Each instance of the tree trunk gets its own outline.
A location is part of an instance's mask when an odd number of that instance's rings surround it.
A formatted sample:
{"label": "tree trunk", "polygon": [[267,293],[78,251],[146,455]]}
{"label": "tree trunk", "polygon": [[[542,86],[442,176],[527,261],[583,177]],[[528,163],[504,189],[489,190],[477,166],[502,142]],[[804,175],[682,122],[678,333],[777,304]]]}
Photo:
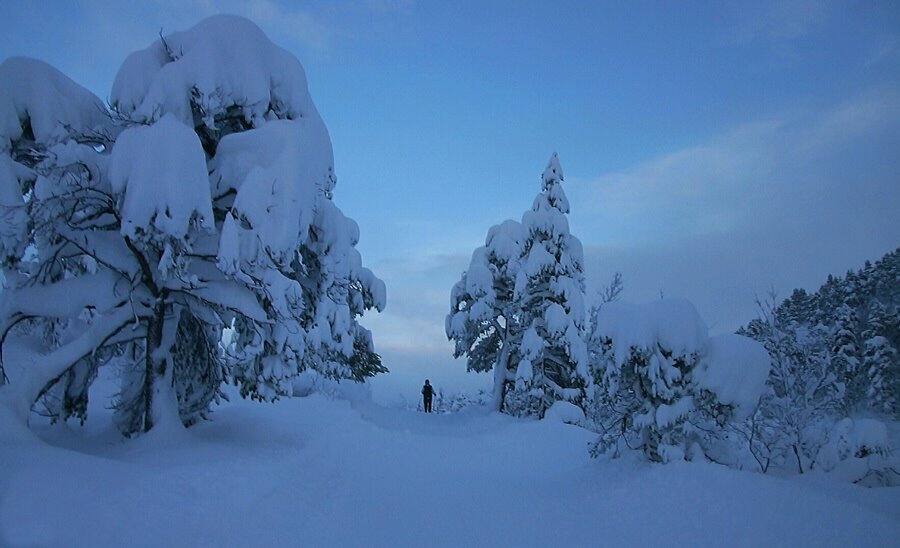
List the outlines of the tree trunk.
{"label": "tree trunk", "polygon": [[167,356],[173,341],[164,339],[164,331],[167,307],[164,297],[159,297],[154,305],[153,315],[148,324],[146,343],[144,389],[143,432],[149,432],[152,428],[166,425],[166,429],[172,426],[177,428],[181,426],[178,410],[177,399],[173,384],[173,368],[168,366]]}
{"label": "tree trunk", "polygon": [[507,379],[507,363],[509,359],[509,351],[508,330],[505,330],[504,336],[502,341],[503,347],[497,362],[494,367],[494,385],[492,407],[494,411],[502,412],[503,406],[503,402],[505,398],[505,391]]}

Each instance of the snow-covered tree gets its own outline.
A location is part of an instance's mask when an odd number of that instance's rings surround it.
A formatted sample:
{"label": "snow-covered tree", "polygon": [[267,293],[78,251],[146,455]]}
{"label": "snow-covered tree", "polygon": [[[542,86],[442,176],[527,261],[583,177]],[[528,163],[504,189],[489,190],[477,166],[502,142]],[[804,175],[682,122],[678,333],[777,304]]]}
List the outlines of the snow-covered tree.
{"label": "snow-covered tree", "polygon": [[794,290],[790,297],[776,306],[772,303],[771,316],[785,336],[815,351],[817,357],[824,359],[824,370],[833,374],[842,392],[842,413],[847,414],[866,407],[878,408],[876,391],[871,386],[870,367],[866,353],[867,341],[876,336],[885,337],[887,353],[900,347],[900,323],[897,304],[900,300],[900,284],[896,284],[900,263],[900,249],[888,253],[875,262],[867,261],[862,269],[848,272],[844,278],[830,275],[823,285],[812,295],[801,289]]}
{"label": "snow-covered tree", "polygon": [[888,337],[892,328],[896,329],[897,323],[896,313],[892,318],[888,313],[886,307],[878,301],[874,301],[869,312],[868,328],[864,334],[865,339],[863,360],[865,373],[869,381],[867,392],[868,400],[872,408],[880,412],[890,414],[896,417],[900,415],[900,356]]}
{"label": "snow-covered tree", "polygon": [[524,212],[521,223],[524,233],[521,257],[513,294],[519,312],[517,321],[523,330],[515,376],[515,388],[507,393],[505,404],[512,414],[542,417],[554,402],[564,400],[581,405],[590,380],[587,368],[587,351],[585,341],[585,323],[583,253],[581,242],[570,233],[568,223],[569,203],[562,188],[563,173],[555,152],[542,175],[542,190],[535,199],[531,211]]}
{"label": "snow-covered tree", "polygon": [[880,336],[873,336],[865,342],[865,354],[866,362],[869,368],[867,372],[870,382],[868,389],[868,395],[872,408],[880,412],[890,414],[895,417],[900,416],[900,368],[896,350],[887,338]]}
{"label": "snow-covered tree", "polygon": [[[384,308],[384,284],[362,265],[357,251],[358,229],[331,201],[335,180],[330,137],[308,94],[304,70],[293,56],[273,44],[252,22],[234,16],[215,16],[186,31],[169,35],[126,58],[113,85],[110,114],[93,96],[44,64],[28,60],[7,67],[0,102],[5,154],[0,154],[3,215],[2,238],[6,287],[2,297],[4,341],[15,324],[46,321],[60,335],[45,339],[43,354],[3,391],[21,415],[46,393],[61,393],[77,404],[100,363],[116,362],[123,373],[116,418],[124,433],[145,431],[162,422],[193,422],[205,414],[227,375],[241,385],[243,394],[268,401],[290,392],[290,379],[306,366],[340,378],[359,379],[382,370],[368,333],[356,320],[368,308]],[[233,328],[230,347],[223,353],[219,343],[225,328]]]}
{"label": "snow-covered tree", "polygon": [[837,309],[831,347],[831,366],[838,379],[844,386],[844,406],[846,414],[852,412],[865,397],[867,380],[865,373],[862,369],[860,357],[861,353],[856,333],[858,329],[858,319],[855,310],[847,304]]}
{"label": "snow-covered tree", "polygon": [[514,295],[515,282],[520,264],[524,234],[521,224],[510,219],[503,223],[492,227],[489,231],[484,245],[473,252],[469,267],[451,291],[451,309],[445,321],[447,337],[455,343],[454,357],[467,356],[467,370],[479,372],[494,371],[494,384],[492,406],[495,410],[501,411],[508,385],[515,380],[514,362],[522,332],[519,320],[520,311]]}
{"label": "snow-covered tree", "polygon": [[561,185],[563,176],[557,156],[553,154],[542,176],[542,191],[534,201],[532,209],[524,214],[521,223],[510,220],[490,228],[484,245],[473,252],[469,267],[452,289],[450,312],[446,318],[446,334],[455,344],[454,357],[466,356],[468,369],[474,371],[494,371],[493,408],[517,415],[541,416],[556,401],[563,399],[581,403],[588,383],[586,347],[584,341],[584,295],[583,254],[580,242],[570,234],[566,215],[569,211],[569,205]]}
{"label": "snow-covered tree", "polygon": [[770,391],[760,400],[760,406],[742,430],[752,452],[764,470],[773,464],[779,467],[791,467],[800,474],[813,467],[820,447],[825,441],[830,421],[843,407],[844,387],[830,365],[827,333],[822,325],[810,329],[782,320],[776,312],[775,299],[773,294],[768,301],[759,303],[760,317],[738,332],[761,342],[771,358],[772,368],[767,383]]}
{"label": "snow-covered tree", "polygon": [[644,305],[616,302],[606,304],[598,312],[591,336],[601,351],[592,355],[591,371],[597,385],[590,411],[601,436],[592,448],[592,455],[616,453],[625,447],[640,448],[648,460],[665,462],[700,455],[716,459],[714,443],[730,421],[743,418],[753,412],[764,389],[769,369],[768,356],[759,344],[745,337],[731,335],[709,338],[706,327],[693,305],[683,300],[667,299]]}

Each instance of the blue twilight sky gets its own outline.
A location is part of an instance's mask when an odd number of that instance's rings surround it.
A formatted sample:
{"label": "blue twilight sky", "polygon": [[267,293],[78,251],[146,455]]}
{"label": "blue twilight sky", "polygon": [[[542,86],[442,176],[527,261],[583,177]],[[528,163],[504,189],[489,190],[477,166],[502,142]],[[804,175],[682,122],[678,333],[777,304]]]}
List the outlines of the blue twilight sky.
{"label": "blue twilight sky", "polygon": [[462,375],[463,363],[454,364],[442,330],[450,289],[492,224],[522,216],[540,187],[539,176],[551,152],[559,152],[573,209],[569,224],[585,246],[589,292],[604,284],[616,270],[623,272],[627,300],[650,300],[662,294],[692,299],[714,332],[731,331],[755,315],[754,297],[773,287],[785,297],[794,286],[815,289],[829,273],[843,273],[900,245],[900,7],[897,1],[661,2],[390,1],[161,0],[153,2],[4,2],[0,22],[0,58],[21,54],[46,60],[105,100],[118,67],[127,54],[150,43],[160,32],[183,30],[211,13],[236,13],[251,18],[277,43],[297,55],[307,70],[311,92],[332,136],[339,184],[334,200],[361,227],[363,260],[388,283],[388,310],[365,318],[393,375],[380,383],[411,391],[424,374],[451,388],[489,383],[489,379]]}

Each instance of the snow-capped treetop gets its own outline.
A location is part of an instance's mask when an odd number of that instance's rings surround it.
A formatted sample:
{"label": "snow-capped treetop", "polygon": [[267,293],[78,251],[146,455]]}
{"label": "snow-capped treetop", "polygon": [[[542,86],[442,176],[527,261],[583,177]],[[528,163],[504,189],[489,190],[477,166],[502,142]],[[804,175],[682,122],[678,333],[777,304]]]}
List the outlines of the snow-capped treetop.
{"label": "snow-capped treetop", "polygon": [[118,138],[113,148],[109,176],[113,191],[121,196],[121,234],[133,238],[137,232],[148,232],[150,226],[163,235],[181,239],[185,237],[193,220],[209,233],[215,230],[205,155],[195,131],[180,122],[171,114],[166,114],[157,122],[148,126],[135,126],[125,130]]}
{"label": "snow-capped treetop", "polygon": [[24,121],[28,120],[35,140],[44,143],[56,142],[70,134],[68,127],[78,131],[94,130],[107,124],[109,120],[106,108],[100,99],[45,62],[25,57],[11,57],[0,63],[0,148],[9,147],[11,142],[22,138]]}
{"label": "snow-capped treetop", "polygon": [[112,88],[111,103],[115,109],[137,120],[155,120],[167,113],[173,113],[186,125],[194,126],[191,101],[196,101],[203,114],[203,122],[211,128],[215,116],[225,113],[229,107],[236,107],[247,122],[256,128],[269,118],[319,117],[308,92],[307,81],[303,68],[294,56],[272,43],[256,25],[245,18],[229,15],[218,15],[206,19],[186,31],[174,33],[156,40],[147,48],[131,54],[121,66]]}
{"label": "snow-capped treetop", "polygon": [[[524,267],[518,272],[515,290],[518,296],[526,289],[528,279],[543,273],[553,277],[569,277],[576,281],[583,288],[583,248],[580,240],[570,234],[568,221],[566,215],[569,211],[569,204],[562,187],[562,171],[557,154],[553,152],[542,177],[542,191],[535,197],[531,210],[523,213],[521,225],[526,237],[523,243],[524,255],[521,260]],[[578,317],[582,314],[583,304],[579,304]]]}
{"label": "snow-capped treetop", "polygon": [[564,180],[563,172],[556,152],[553,152],[542,175],[543,190],[547,190],[547,188],[553,184],[560,182]]}
{"label": "snow-capped treetop", "polygon": [[748,337],[732,334],[725,334],[708,338],[705,354],[693,372],[693,377],[698,387],[709,390],[716,395],[718,402],[733,405],[739,418],[752,412],[766,389],[766,383],[771,365],[771,359],[764,347],[756,341]]}
{"label": "snow-capped treetop", "polygon": [[542,193],[537,196],[532,207],[532,211],[546,211],[554,209],[566,214],[570,212],[570,208],[569,203],[561,185],[563,178],[563,174],[557,153],[554,152],[551,156],[545,169],[542,175]]}
{"label": "snow-capped treetop", "polygon": [[662,299],[645,304],[637,304],[620,301],[607,303],[597,312],[595,336],[612,339],[614,346],[614,353],[618,366],[628,359],[631,348],[646,349],[654,348],[658,344],[668,351],[676,355],[684,355],[701,352],[708,339],[708,329],[693,304],[686,300],[678,299]]}

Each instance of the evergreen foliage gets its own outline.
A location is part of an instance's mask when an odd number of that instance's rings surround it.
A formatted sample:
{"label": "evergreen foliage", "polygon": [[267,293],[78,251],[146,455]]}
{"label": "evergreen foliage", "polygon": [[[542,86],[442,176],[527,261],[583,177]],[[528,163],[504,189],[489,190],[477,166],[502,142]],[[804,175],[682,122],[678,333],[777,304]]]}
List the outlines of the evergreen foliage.
{"label": "evergreen foliage", "polygon": [[[862,269],[848,272],[845,277],[829,275],[825,283],[815,292],[810,294],[801,289],[795,290],[790,297],[779,304],[771,303],[767,319],[756,319],[739,331],[764,343],[777,363],[783,360],[777,356],[790,356],[793,363],[816,363],[814,369],[821,370],[815,377],[821,380],[830,378],[827,399],[835,398],[844,414],[868,410],[900,417],[896,403],[900,377],[900,358],[897,351],[900,346],[900,248],[886,254],[874,264],[867,261]],[[783,369],[777,367],[773,370],[772,387],[787,386],[778,376]]]}

